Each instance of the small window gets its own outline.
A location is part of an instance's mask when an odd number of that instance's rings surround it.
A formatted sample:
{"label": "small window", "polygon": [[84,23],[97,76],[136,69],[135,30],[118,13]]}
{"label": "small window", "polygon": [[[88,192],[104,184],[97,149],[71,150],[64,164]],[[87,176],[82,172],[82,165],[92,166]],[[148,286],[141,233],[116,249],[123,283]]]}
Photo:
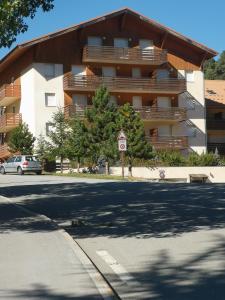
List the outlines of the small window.
{"label": "small window", "polygon": [[45,106],[50,107],[55,107],[56,105],[56,98],[55,93],[45,93]]}
{"label": "small window", "polygon": [[214,119],[218,120],[222,120],[223,118],[223,113],[222,112],[218,112],[214,114]]}
{"label": "small window", "polygon": [[55,77],[55,65],[53,64],[46,64],[45,67],[45,78],[47,79],[51,79]]}
{"label": "small window", "polygon": [[192,71],[186,71],[186,78],[187,82],[194,82],[194,72]]}
{"label": "small window", "polygon": [[46,136],[49,136],[50,133],[54,131],[53,124],[51,123],[46,123]]}
{"label": "small window", "polygon": [[141,76],[141,69],[139,68],[132,68],[132,77],[136,78],[140,78]]}
{"label": "small window", "polygon": [[101,46],[102,44],[102,39],[101,37],[93,36],[89,36],[88,39],[88,45],[91,46]]}

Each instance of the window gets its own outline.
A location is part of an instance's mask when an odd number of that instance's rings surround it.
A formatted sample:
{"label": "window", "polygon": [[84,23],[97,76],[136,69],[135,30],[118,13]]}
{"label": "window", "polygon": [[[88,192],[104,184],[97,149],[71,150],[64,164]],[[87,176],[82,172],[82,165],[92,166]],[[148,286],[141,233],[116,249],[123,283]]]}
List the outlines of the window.
{"label": "window", "polygon": [[187,82],[194,82],[194,72],[192,71],[186,71],[186,78]]}
{"label": "window", "polygon": [[154,48],[153,41],[151,40],[144,39],[140,39],[139,44],[140,48],[146,50],[152,49]]}
{"label": "window", "polygon": [[223,113],[222,112],[218,112],[214,114],[214,119],[218,120],[222,120],[223,118]]}
{"label": "window", "polygon": [[46,123],[46,136],[49,136],[50,132],[53,132],[53,124],[51,123]]}
{"label": "window", "polygon": [[141,69],[139,68],[132,68],[132,77],[136,78],[140,78],[141,76]]}
{"label": "window", "polygon": [[55,107],[56,105],[56,98],[55,93],[45,93],[45,106],[50,107]]}
{"label": "window", "polygon": [[124,38],[114,38],[114,47],[121,48],[127,48],[128,46],[128,39]]}
{"label": "window", "polygon": [[55,77],[55,65],[53,64],[45,64],[45,78],[47,79],[51,79]]}
{"label": "window", "polygon": [[89,36],[88,39],[88,45],[91,46],[101,46],[102,44],[102,38],[100,37]]}

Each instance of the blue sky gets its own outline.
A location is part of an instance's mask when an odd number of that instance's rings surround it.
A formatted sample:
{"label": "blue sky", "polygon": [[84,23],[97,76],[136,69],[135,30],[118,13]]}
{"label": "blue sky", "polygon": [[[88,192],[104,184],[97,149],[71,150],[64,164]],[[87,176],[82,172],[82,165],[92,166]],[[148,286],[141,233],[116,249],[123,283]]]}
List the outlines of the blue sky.
{"label": "blue sky", "polygon": [[[225,50],[225,0],[214,0],[213,2],[208,0],[190,0],[186,1],[182,0],[110,0],[55,0],[55,8],[49,13],[38,12],[34,20],[28,20],[29,28],[27,32],[18,36],[17,41],[12,48],[16,46],[17,43],[21,43],[25,41],[39,36],[95,17],[123,7],[128,7],[141,13],[193,39],[204,44],[209,47],[214,49],[219,52]],[[11,49],[0,49],[0,58],[1,58]]]}

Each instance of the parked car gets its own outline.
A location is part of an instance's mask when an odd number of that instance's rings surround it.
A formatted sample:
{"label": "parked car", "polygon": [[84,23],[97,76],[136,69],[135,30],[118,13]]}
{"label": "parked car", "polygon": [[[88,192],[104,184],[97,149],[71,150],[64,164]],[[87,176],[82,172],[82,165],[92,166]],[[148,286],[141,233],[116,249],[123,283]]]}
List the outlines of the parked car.
{"label": "parked car", "polygon": [[19,173],[17,174],[22,175],[26,172],[33,172],[39,175],[42,173],[42,169],[41,164],[34,155],[18,155],[10,158],[5,162],[0,165],[0,172],[1,174],[12,173]]}

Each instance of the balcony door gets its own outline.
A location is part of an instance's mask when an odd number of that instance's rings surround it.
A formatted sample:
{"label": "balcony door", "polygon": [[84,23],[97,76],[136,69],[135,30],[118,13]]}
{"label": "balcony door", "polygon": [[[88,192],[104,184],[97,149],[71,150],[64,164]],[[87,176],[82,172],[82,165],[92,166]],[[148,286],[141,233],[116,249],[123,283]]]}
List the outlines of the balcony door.
{"label": "balcony door", "polygon": [[102,39],[101,37],[93,36],[89,36],[88,39],[88,46],[102,46]]}
{"label": "balcony door", "polygon": [[73,97],[73,104],[76,108],[76,111],[83,111],[87,105],[87,95],[81,94],[74,94]]}
{"label": "balcony door", "polygon": [[102,73],[103,77],[116,77],[116,71],[115,67],[102,67]]}
{"label": "balcony door", "polygon": [[169,71],[166,69],[158,69],[156,72],[156,78],[160,80],[163,79],[168,79],[169,77]]}
{"label": "balcony door", "polygon": [[82,76],[86,75],[86,66],[82,65],[73,65],[72,68],[72,74],[76,76]]}
{"label": "balcony door", "polygon": [[157,97],[157,106],[160,108],[170,108],[171,106],[171,98],[169,97]]}
{"label": "balcony door", "polygon": [[132,104],[134,108],[141,108],[142,106],[142,97],[140,96],[133,96],[132,100]]}
{"label": "balcony door", "polygon": [[153,49],[154,47],[153,42],[152,40],[144,39],[140,39],[139,44],[140,49],[147,50]]}
{"label": "balcony door", "polygon": [[119,48],[128,48],[128,39],[124,38],[114,38],[114,47]]}
{"label": "balcony door", "polygon": [[139,68],[132,68],[132,77],[135,78],[141,78],[141,69]]}

